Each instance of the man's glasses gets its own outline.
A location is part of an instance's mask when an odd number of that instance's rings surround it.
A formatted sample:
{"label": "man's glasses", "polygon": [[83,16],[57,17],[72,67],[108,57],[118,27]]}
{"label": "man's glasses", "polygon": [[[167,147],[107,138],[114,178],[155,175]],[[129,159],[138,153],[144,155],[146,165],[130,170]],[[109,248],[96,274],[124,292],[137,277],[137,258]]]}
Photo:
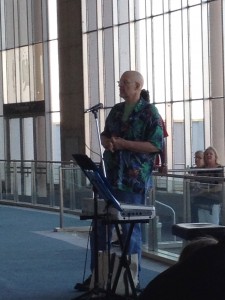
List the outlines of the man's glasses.
{"label": "man's glasses", "polygon": [[125,80],[123,81],[117,81],[118,86],[124,86],[125,85],[126,86],[133,83],[134,82],[130,82],[130,81]]}

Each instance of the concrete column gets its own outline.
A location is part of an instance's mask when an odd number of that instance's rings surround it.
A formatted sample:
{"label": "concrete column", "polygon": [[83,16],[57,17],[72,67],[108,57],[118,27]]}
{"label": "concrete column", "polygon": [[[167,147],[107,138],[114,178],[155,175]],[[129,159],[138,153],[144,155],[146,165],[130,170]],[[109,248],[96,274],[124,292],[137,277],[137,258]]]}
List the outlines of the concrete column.
{"label": "concrete column", "polygon": [[[221,2],[217,1],[210,4],[210,41],[211,73],[211,96],[214,98],[224,96],[224,69],[223,46],[223,36],[222,25]],[[224,110],[225,112],[224,103],[224,98],[212,100],[212,107],[211,122],[212,126],[211,130],[212,136],[212,141],[211,146],[213,146],[217,149],[220,161],[221,164],[225,165],[225,134],[224,127],[225,129],[224,120]]]}
{"label": "concrete column", "polygon": [[61,159],[64,161],[72,160],[72,153],[84,153],[85,149],[85,139],[84,116],[83,76],[82,38],[81,11],[81,0],[57,0],[58,16],[58,31],[59,53],[59,76],[60,82],[59,86],[60,92],[61,127]]}

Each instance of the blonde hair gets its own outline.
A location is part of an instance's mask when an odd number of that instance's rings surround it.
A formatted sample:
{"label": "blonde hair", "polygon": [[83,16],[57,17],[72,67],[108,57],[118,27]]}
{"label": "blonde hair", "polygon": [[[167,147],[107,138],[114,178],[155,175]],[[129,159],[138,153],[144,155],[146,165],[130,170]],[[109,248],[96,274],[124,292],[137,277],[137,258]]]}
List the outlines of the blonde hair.
{"label": "blonde hair", "polygon": [[221,164],[219,162],[218,153],[216,149],[212,146],[209,146],[209,147],[205,149],[204,154],[204,158],[207,151],[211,151],[214,152],[215,156],[215,160],[216,164],[220,165],[218,164]]}

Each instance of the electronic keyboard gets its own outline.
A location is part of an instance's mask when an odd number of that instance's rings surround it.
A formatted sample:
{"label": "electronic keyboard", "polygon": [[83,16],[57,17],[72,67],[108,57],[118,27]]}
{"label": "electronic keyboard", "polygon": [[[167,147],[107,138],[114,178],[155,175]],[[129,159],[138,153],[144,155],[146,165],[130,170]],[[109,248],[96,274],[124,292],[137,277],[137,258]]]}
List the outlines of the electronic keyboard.
{"label": "electronic keyboard", "polygon": [[[126,204],[120,203],[122,210],[123,211],[118,211],[117,209],[112,206],[107,207],[107,202],[103,199],[98,199],[97,202],[97,215],[100,216],[107,216],[111,220],[134,220],[153,219],[155,216],[155,207],[153,206],[138,205]],[[92,217],[94,216],[94,199],[90,198],[86,198],[82,199],[82,212],[81,216]]]}

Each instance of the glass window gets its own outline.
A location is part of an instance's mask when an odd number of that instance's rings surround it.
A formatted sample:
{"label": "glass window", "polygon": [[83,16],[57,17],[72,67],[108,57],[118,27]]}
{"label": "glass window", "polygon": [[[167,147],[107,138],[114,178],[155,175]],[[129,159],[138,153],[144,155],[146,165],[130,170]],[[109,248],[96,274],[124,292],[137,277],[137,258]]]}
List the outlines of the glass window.
{"label": "glass window", "polygon": [[[52,144],[52,160],[55,161],[60,161],[61,159],[61,153],[60,148],[61,150],[60,139],[61,141],[60,132],[60,113],[52,113],[51,116],[51,128],[52,138],[51,136]],[[71,158],[72,160],[72,157]]]}
{"label": "glass window", "polygon": [[136,0],[134,1],[135,7],[134,6],[135,14],[135,19],[137,20],[143,18],[145,18],[146,12],[146,4],[145,2],[147,1],[142,1]]}
{"label": "glass window", "polygon": [[20,160],[22,159],[21,154],[21,149],[20,147],[21,143],[20,124],[20,120],[18,119],[10,119],[9,122],[10,141],[10,152],[9,150],[11,160]]}
{"label": "glass window", "polygon": [[7,58],[6,51],[3,51],[2,54],[2,69],[3,83],[2,81],[3,85],[3,102],[6,103],[7,103],[8,98],[7,95]]}
{"label": "glass window", "polygon": [[[97,58],[101,53],[102,33],[89,24],[96,24],[96,12],[93,8],[93,15],[88,13],[87,28],[93,30],[85,32],[84,41],[84,61],[89,63],[84,64],[85,72],[88,76],[89,95],[85,99],[86,103],[95,104],[102,87],[102,77],[104,77],[104,104],[113,105],[113,99],[123,101],[117,97],[118,91],[113,84],[124,71],[134,68],[144,74],[145,86],[150,92],[150,98],[160,109],[166,105],[162,112],[170,132],[169,150],[173,155],[168,152],[169,166],[182,168],[188,164],[193,156],[192,152],[198,147],[207,145],[217,140],[215,127],[212,123],[211,117],[213,109],[215,116],[224,109],[217,110],[214,102],[223,97],[223,70],[224,66],[223,57],[223,26],[221,1],[179,0],[174,1],[164,0],[140,1],[136,0],[124,1],[102,1],[103,8],[102,13],[103,23],[109,26],[103,33],[104,37],[103,41],[104,57],[103,62]],[[91,148],[96,148],[96,136],[91,132],[89,137]],[[111,16],[108,10],[112,6],[113,12],[113,24],[111,24]],[[87,128],[93,129],[93,122],[92,118],[88,122]],[[91,1],[83,0],[82,4],[86,3],[90,9]],[[92,1],[92,8],[96,7],[96,1]],[[203,139],[196,140],[199,135],[203,136]],[[100,73],[103,67],[104,76]],[[221,128],[225,127],[220,123]]]}
{"label": "glass window", "polygon": [[[42,2],[44,1],[38,1],[32,0],[32,42],[35,43],[39,43],[43,41],[43,22],[45,14],[43,13],[42,8]],[[53,10],[51,12],[52,18],[55,14],[55,11]],[[52,0],[53,4],[55,1]]]}
{"label": "glass window", "polygon": [[152,44],[153,46],[152,31],[152,21],[151,19],[147,19],[147,23],[146,21],[147,27],[146,41],[147,53],[147,60],[146,64],[148,72],[147,77],[145,81],[147,85],[148,91],[149,89],[150,98],[152,102],[155,102],[155,100],[153,96],[154,92],[154,87],[153,64],[153,49]]}
{"label": "glass window", "polygon": [[[29,67],[30,89],[30,101],[35,101],[35,63],[34,61],[35,57],[33,52],[34,52],[35,45],[31,45],[27,48],[29,48],[29,53],[28,51],[29,59]],[[19,87],[19,84],[18,85]]]}
{"label": "glass window", "polygon": [[188,5],[190,6],[194,5],[199,4],[203,1],[201,0],[188,0]]}
{"label": "glass window", "polygon": [[129,21],[129,0],[125,0],[121,1],[117,1],[118,9],[118,23],[120,24],[125,23]]}
{"label": "glass window", "polygon": [[129,25],[122,25],[120,26],[119,27],[119,38],[118,36],[119,44],[119,54],[120,70],[120,74],[121,74],[125,71],[130,69],[130,59],[129,55],[130,51],[130,40],[129,29]]}
{"label": "glass window", "polygon": [[104,67],[105,87],[105,103],[108,107],[108,105],[112,105],[114,104],[115,94],[115,79],[113,71],[114,67],[114,52],[113,37],[113,33],[112,29],[106,29],[108,30],[104,30]]}
{"label": "glass window", "polygon": [[5,23],[5,36],[6,42],[5,47],[8,48],[14,48],[14,28],[14,21],[13,14],[14,16],[13,7],[13,0],[6,0],[8,1],[4,1],[4,10],[1,12],[6,14],[4,19]]}
{"label": "glass window", "polygon": [[57,0],[48,0],[48,25],[49,39],[52,40],[57,38],[58,37],[57,18]]}
{"label": "glass window", "polygon": [[34,147],[33,122],[33,118],[24,118],[23,120],[22,118],[22,123],[23,141],[23,159],[26,160],[34,160]]}
{"label": "glass window", "polygon": [[201,12],[201,7],[198,6],[190,8],[189,13],[189,28],[190,32],[189,37],[190,41],[189,45],[190,57],[190,78],[191,94],[191,98],[194,99],[202,98],[203,96],[203,78],[202,51],[202,39]]}
{"label": "glass window", "polygon": [[183,54],[183,83],[184,99],[186,100],[190,99],[190,86],[189,81],[190,83],[189,68],[189,30],[188,15],[188,11],[189,10],[186,9],[182,10],[182,35],[183,51],[182,56]]}
{"label": "glass window", "polygon": [[[209,86],[210,88],[209,81],[209,47],[208,45],[209,41],[209,37],[208,18],[208,13],[207,9],[208,9],[206,5],[203,5],[202,8],[202,45],[203,49],[202,53],[203,59],[203,77],[204,83],[203,81],[203,86],[204,92],[203,90],[204,97],[209,97],[210,92],[209,91]],[[218,31],[216,28],[216,37],[218,37]],[[220,62],[220,66],[222,69],[222,65]],[[218,43],[218,41],[220,39],[216,38]],[[214,47],[218,49],[218,46]],[[221,49],[221,54],[222,52],[222,46]]]}
{"label": "glass window", "polygon": [[173,13],[171,15],[171,32],[170,36],[171,50],[171,61],[172,81],[172,97],[173,101],[180,100],[184,99],[183,98],[183,68],[182,37],[182,36],[181,13],[180,11]]}
{"label": "glass window", "polygon": [[[31,73],[33,73],[34,79],[34,100],[37,101],[44,100],[44,83],[43,64],[43,50],[41,42],[40,44],[33,45],[33,69],[31,69]],[[51,59],[55,59],[55,68],[55,72],[53,76],[55,76],[55,91],[57,94],[57,83],[58,81],[56,76],[58,76],[58,71],[57,73],[58,68],[58,64],[56,62],[58,62],[58,56],[54,56],[53,54],[52,48],[49,53],[53,55],[53,58]]]}
{"label": "glass window", "polygon": [[186,164],[185,157],[185,145],[184,124],[184,107],[182,102],[178,102],[173,104],[172,112],[173,116],[173,131],[172,135],[173,139],[173,162],[174,168],[178,169],[182,169],[185,168]]}
{"label": "glass window", "polygon": [[4,118],[2,117],[0,117],[0,134],[1,138],[0,149],[0,159],[6,159],[4,151],[5,147],[5,140],[4,136],[5,138],[4,131]]}
{"label": "glass window", "polygon": [[209,3],[209,10],[211,21],[209,24],[210,31],[209,38],[210,44],[209,48],[210,54],[210,77],[211,83],[210,88],[211,86],[210,96],[214,98],[218,98],[222,96],[223,98],[224,88],[224,55],[223,51],[224,43],[223,38],[217,38],[225,35],[222,31],[222,25],[224,21],[222,19],[221,7],[217,3],[221,1],[215,1],[215,3]]}
{"label": "glass window", "polygon": [[175,1],[169,1],[169,5],[170,11],[176,10],[181,8],[181,6],[184,1],[182,0],[177,0]]}
{"label": "glass window", "polygon": [[99,78],[98,69],[99,71],[98,64],[98,45],[96,37],[96,32],[94,32],[88,36],[88,53],[89,59],[88,63],[89,63],[88,67],[89,71],[89,80],[90,78],[89,85],[89,96],[90,94],[89,105],[91,106],[97,104],[99,101],[99,88],[98,90],[99,84]]}
{"label": "glass window", "polygon": [[172,93],[172,80],[171,61],[171,48],[172,48],[170,40],[170,16],[171,15],[167,14],[165,15],[164,16],[164,40],[165,38],[164,47],[164,52],[165,62],[164,60],[165,67],[165,71],[164,69],[165,75],[165,101],[167,102],[171,101]]}
{"label": "glass window", "polygon": [[19,31],[19,42],[20,46],[23,46],[28,44],[28,20],[27,18],[28,14],[27,5],[27,1],[25,0],[22,0],[18,1],[18,17],[19,25],[18,23],[19,27],[18,25]]}
{"label": "glass window", "polygon": [[164,13],[163,12],[163,1],[159,0],[152,0],[152,15],[156,15]]}
{"label": "glass window", "polygon": [[204,141],[204,116],[203,109],[204,109],[202,100],[198,100],[200,101],[192,101],[191,104],[191,116],[192,140],[192,166],[194,163],[194,153],[198,150],[202,150],[205,148],[204,145],[205,144]]}
{"label": "glass window", "polygon": [[14,49],[6,52],[6,63],[7,69],[6,73],[7,93],[5,96],[6,96],[6,103],[15,103],[16,101],[16,66],[15,57],[15,53]]}
{"label": "glass window", "polygon": [[0,49],[2,50],[6,48],[6,39],[5,34],[6,29],[5,14],[5,5],[4,1],[0,1],[0,24],[1,28],[0,33]]}
{"label": "glass window", "polygon": [[[145,78],[147,78],[147,44],[146,46],[147,41],[146,36],[147,36],[146,29],[146,24],[145,20],[141,20],[143,21],[138,21],[135,28],[136,32],[135,31],[136,41],[135,45],[136,47],[136,58],[137,56],[136,63],[136,67],[143,76]],[[147,82],[144,83],[147,84]]]}
{"label": "glass window", "polygon": [[34,117],[34,121],[35,129],[34,127],[35,133],[35,147],[36,155],[35,159],[41,161],[45,161],[47,160],[46,153],[46,133],[45,118],[44,116]]}
{"label": "glass window", "polygon": [[163,18],[161,15],[160,17],[154,18],[153,21],[153,71],[154,89],[154,93],[153,97],[155,102],[159,102],[165,99],[165,91],[164,87],[165,87],[164,66],[164,50],[163,29]]}
{"label": "glass window", "polygon": [[87,0],[86,3],[86,9],[87,17],[88,29],[89,31],[98,29],[97,28],[97,5],[96,0]]}
{"label": "glass window", "polygon": [[105,27],[112,26],[113,24],[113,1],[109,0],[104,0],[102,4],[103,6],[103,27]]}
{"label": "glass window", "polygon": [[194,165],[194,153],[199,150],[204,150],[205,141],[204,136],[204,125],[203,121],[193,120],[192,123],[192,160],[191,165]]}
{"label": "glass window", "polygon": [[58,42],[56,41],[52,41],[50,42],[49,43],[49,49],[50,57],[49,55],[50,63],[49,61],[50,83],[51,103],[51,111],[59,111],[59,75],[58,56]]}
{"label": "glass window", "polygon": [[20,84],[21,98],[21,102],[26,102],[30,101],[30,79],[29,64],[28,47],[23,47],[21,48],[20,49],[20,58],[19,56],[20,62],[20,80],[21,78]]}

